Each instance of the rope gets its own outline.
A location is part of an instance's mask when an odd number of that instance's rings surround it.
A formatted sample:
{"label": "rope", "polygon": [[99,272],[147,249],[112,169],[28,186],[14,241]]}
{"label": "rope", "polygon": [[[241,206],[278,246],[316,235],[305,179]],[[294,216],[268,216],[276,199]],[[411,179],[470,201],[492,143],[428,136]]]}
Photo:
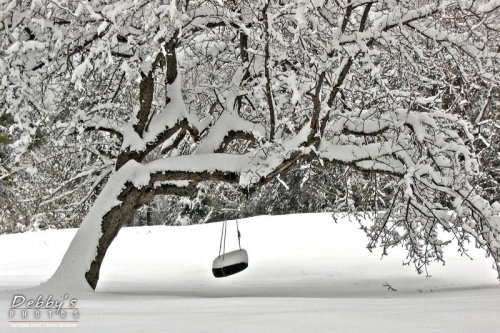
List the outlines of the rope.
{"label": "rope", "polygon": [[[220,257],[222,251],[222,256],[224,260],[225,252],[225,248],[227,233],[227,219],[225,213],[224,215],[224,219],[222,225],[221,237],[218,257]],[[239,230],[238,219],[236,218],[237,235],[239,248],[241,251],[241,243],[240,238],[241,240],[241,234]]]}
{"label": "rope", "polygon": [[222,248],[222,244],[224,232],[224,229],[225,221],[223,221],[222,226],[222,230],[220,243],[219,254],[218,256],[220,257]]}
{"label": "rope", "polygon": [[225,228],[224,229],[224,239],[223,254],[223,258],[224,260],[225,252],[226,237],[227,235],[227,219],[224,223]]}
{"label": "rope", "polygon": [[238,221],[238,219],[236,219],[237,233],[239,248],[241,251],[241,244],[240,242],[241,234],[239,230]]}

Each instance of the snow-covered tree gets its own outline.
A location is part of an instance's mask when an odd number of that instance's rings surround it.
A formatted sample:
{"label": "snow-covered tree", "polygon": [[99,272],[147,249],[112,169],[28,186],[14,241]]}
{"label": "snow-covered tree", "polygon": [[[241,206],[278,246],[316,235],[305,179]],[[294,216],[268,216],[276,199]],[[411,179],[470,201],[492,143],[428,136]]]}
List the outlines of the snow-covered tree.
{"label": "snow-covered tree", "polygon": [[6,132],[4,124],[6,121],[2,117],[0,120],[0,234],[6,232],[11,231],[13,227],[10,221],[10,218],[13,213],[14,192],[12,188],[12,185],[8,178],[10,173],[7,160],[9,157],[8,144],[12,141]]}
{"label": "snow-covered tree", "polygon": [[485,99],[484,97],[476,109],[476,113],[471,117],[474,121],[476,136],[476,152],[481,163],[481,173],[477,180],[477,184],[479,185],[482,191],[483,197],[491,203],[496,201],[500,201],[500,115],[499,111],[500,105],[499,91],[497,87],[492,87],[488,92]]}
{"label": "snow-covered tree", "polygon": [[[191,195],[201,181],[236,183],[247,191],[265,184],[296,163],[310,163],[313,159],[326,166],[339,165],[383,178],[392,195],[385,210],[366,229],[370,238],[369,247],[404,245],[419,271],[432,260],[443,260],[440,229],[452,233],[464,252],[467,239],[473,239],[492,256],[497,269],[500,262],[500,221],[498,207],[481,198],[470,182],[481,171],[473,149],[473,125],[450,109],[464,101],[450,99],[457,86],[486,91],[498,85],[499,1],[459,0],[437,1],[391,0],[216,0],[86,0],[34,0],[30,1],[3,1],[0,5],[0,76],[2,112],[12,115],[16,123],[9,128],[17,140],[13,145],[20,161],[30,151],[29,146],[41,135],[62,152],[77,154],[80,166],[63,186],[74,186],[81,181],[99,192],[54,276],[46,284],[79,288],[96,287],[105,253],[125,221],[140,207],[150,202],[157,194]],[[346,177],[346,194],[352,185]]]}

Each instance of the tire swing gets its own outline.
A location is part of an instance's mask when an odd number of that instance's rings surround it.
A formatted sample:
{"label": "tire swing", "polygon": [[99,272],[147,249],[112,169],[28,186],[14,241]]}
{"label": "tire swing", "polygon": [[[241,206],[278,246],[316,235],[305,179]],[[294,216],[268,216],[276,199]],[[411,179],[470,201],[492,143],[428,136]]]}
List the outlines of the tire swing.
{"label": "tire swing", "polygon": [[213,261],[212,270],[213,276],[217,278],[226,277],[238,273],[242,271],[248,267],[248,256],[247,251],[241,248],[240,240],[241,236],[238,225],[238,221],[236,218],[236,222],[238,241],[239,249],[231,252],[225,253],[225,245],[227,229],[227,220],[224,220],[222,226],[222,231],[220,244],[219,253],[218,257]]}

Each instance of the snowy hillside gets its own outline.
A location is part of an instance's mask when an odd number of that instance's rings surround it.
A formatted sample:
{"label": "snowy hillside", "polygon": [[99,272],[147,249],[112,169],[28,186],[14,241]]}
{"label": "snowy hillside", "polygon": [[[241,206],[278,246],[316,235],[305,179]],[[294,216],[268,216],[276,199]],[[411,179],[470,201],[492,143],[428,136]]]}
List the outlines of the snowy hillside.
{"label": "snowy hillside", "polygon": [[[376,332],[500,332],[500,289],[490,258],[484,258],[484,253],[474,249],[470,251],[473,261],[458,255],[453,245],[445,250],[446,265],[435,264],[430,266],[431,278],[416,274],[412,266],[401,266],[406,254],[402,249],[391,249],[388,256],[380,261],[380,252],[372,253],[365,249],[366,239],[356,223],[343,220],[336,224],[329,214],[308,214],[273,217],[264,216],[241,220],[242,245],[249,253],[249,267],[241,273],[224,279],[214,279],[210,267],[219,250],[221,223],[183,227],[138,227],[122,229],[109,251],[103,266],[97,294],[71,295],[78,299],[81,316],[78,326],[66,331],[97,332],[359,332],[367,331]],[[7,312],[16,289],[34,286],[49,278],[56,268],[76,230],[59,230],[0,236],[0,291],[0,308]],[[233,222],[229,222],[227,251],[237,248],[236,230]],[[0,324],[0,332],[23,331],[10,326],[5,315]],[[383,284],[387,283],[398,291],[389,291]]]}

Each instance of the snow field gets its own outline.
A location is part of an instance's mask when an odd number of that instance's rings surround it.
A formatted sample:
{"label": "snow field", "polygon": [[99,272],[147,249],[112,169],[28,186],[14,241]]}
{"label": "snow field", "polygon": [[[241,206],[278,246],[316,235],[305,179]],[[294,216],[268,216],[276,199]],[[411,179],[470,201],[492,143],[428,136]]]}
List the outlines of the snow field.
{"label": "snow field", "polygon": [[[405,256],[403,248],[389,250],[389,256],[380,261],[380,252],[371,253],[365,248],[366,238],[356,223],[342,219],[336,224],[329,214],[303,214],[283,216],[260,216],[239,221],[243,247],[248,251],[249,267],[244,271],[228,278],[216,279],[212,276],[211,265],[219,250],[221,223],[183,227],[169,227],[163,226],[124,228],[113,243],[104,262],[97,293],[73,295],[70,290],[60,291],[78,299],[81,317],[77,327],[64,330],[82,332],[383,332],[500,332],[500,288],[490,258],[471,246],[472,261],[459,255],[453,245],[445,249],[446,265],[434,264],[430,266],[431,279],[415,273],[413,266],[401,266]],[[59,230],[0,236],[0,291],[0,308],[7,312],[14,294],[35,295],[38,290],[13,291],[20,288],[32,287],[49,278],[55,270],[76,230]],[[237,249],[235,222],[229,221],[226,251]],[[10,327],[6,315],[0,323],[0,332],[34,332],[33,328]],[[386,282],[398,291],[390,291],[382,285]]]}

